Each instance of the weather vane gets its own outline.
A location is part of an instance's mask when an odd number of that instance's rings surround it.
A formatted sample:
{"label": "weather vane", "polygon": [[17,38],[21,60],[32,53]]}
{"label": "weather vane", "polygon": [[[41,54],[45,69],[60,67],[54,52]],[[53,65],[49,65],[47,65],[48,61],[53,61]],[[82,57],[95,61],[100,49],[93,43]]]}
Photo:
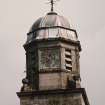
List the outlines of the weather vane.
{"label": "weather vane", "polygon": [[51,5],[51,10],[53,13],[54,9],[54,5],[56,1],[60,1],[58,0],[48,0]]}

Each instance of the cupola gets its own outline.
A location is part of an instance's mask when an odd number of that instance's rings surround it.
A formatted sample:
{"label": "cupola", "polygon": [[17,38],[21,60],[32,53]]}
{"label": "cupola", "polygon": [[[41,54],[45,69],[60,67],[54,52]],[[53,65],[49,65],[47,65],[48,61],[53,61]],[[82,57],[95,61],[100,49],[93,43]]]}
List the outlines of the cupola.
{"label": "cupola", "polygon": [[30,29],[28,34],[27,35],[27,43],[28,43],[34,40],[35,39],[40,39],[55,38],[63,38],[72,40],[76,41],[78,40],[76,32],[73,28],[72,30],[68,21],[65,17],[59,15],[55,12],[50,12],[48,13],[43,17],[41,17],[37,20],[35,22]]}

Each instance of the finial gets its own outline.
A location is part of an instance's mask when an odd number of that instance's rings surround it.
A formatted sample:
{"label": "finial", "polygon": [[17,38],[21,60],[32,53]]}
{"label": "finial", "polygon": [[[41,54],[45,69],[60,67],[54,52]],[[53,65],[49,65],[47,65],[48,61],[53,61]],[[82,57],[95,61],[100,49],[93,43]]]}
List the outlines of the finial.
{"label": "finial", "polygon": [[54,0],[51,0],[51,11],[55,10],[54,9]]}
{"label": "finial", "polygon": [[51,5],[51,12],[55,11],[54,10],[54,5],[56,1],[60,1],[58,0],[48,0]]}

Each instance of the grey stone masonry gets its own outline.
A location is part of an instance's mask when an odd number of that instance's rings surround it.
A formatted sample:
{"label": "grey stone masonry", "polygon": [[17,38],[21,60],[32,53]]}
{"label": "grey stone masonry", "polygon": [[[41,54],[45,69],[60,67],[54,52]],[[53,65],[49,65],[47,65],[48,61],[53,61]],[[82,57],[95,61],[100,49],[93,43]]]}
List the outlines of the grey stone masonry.
{"label": "grey stone masonry", "polygon": [[[28,82],[28,87],[33,90],[45,90],[62,89],[66,89],[68,84],[67,83],[68,78],[70,80],[71,80],[75,77],[76,77],[76,81],[75,79],[76,84],[76,88],[80,88],[80,76],[79,59],[79,53],[81,50],[80,42],[78,41],[73,41],[62,38],[51,38],[47,39],[40,39],[35,40],[30,43],[24,45],[24,47],[26,51],[26,78]],[[26,85],[25,87],[27,87]],[[24,88],[23,89],[24,91]]]}
{"label": "grey stone masonry", "polygon": [[63,90],[65,89],[55,90],[40,91],[28,92],[18,92],[17,95],[19,96],[20,100],[20,105],[89,105],[89,104],[86,93],[84,89],[85,88],[77,88],[79,89],[75,89],[71,90],[72,89]]}

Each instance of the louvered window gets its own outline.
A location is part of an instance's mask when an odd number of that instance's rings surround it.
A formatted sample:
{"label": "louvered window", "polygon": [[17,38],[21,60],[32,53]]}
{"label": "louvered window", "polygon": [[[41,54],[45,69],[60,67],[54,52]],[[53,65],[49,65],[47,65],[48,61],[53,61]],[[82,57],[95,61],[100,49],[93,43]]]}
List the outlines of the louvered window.
{"label": "louvered window", "polygon": [[65,66],[66,70],[68,70],[72,71],[72,57],[71,50],[69,49],[65,49]]}

